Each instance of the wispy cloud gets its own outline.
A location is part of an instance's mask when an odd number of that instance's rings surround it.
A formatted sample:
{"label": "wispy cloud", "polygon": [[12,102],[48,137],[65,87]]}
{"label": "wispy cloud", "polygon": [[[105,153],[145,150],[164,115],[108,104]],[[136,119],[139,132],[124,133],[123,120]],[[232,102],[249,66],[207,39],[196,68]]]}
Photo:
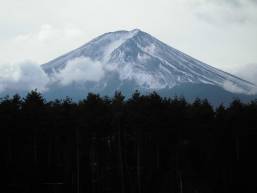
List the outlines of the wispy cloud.
{"label": "wispy cloud", "polygon": [[17,92],[24,91],[28,91],[33,89],[37,89],[42,92],[47,90],[47,86],[49,82],[50,81],[48,77],[38,64],[28,61],[24,61],[26,62],[11,64],[4,64],[0,65],[0,93],[7,91],[13,91]]}
{"label": "wispy cloud", "polygon": [[257,1],[255,0],[193,0],[195,1],[190,1],[191,8],[193,8],[194,14],[200,19],[209,23],[220,24],[227,24],[225,25],[236,23],[242,24],[247,23],[256,23],[257,21],[256,9],[257,7]]}
{"label": "wispy cloud", "polygon": [[[2,77],[6,76],[4,69],[7,63],[16,64],[28,59],[39,64],[44,63],[80,46],[100,34],[111,31],[122,30],[130,30],[134,28],[139,28],[151,34],[166,43],[202,61],[228,72],[235,73],[236,69],[243,68],[245,63],[257,63],[257,57],[256,53],[257,47],[257,0],[163,0],[159,1],[153,0],[115,0],[107,1],[97,0],[93,1],[77,0],[75,2],[71,0],[46,0],[40,4],[34,0],[24,0],[22,1],[12,0],[3,1],[0,7],[0,63],[1,67],[0,76]],[[108,66],[110,70],[117,67],[117,66]],[[20,71],[18,65],[13,65],[18,69],[16,73]],[[249,81],[251,78],[241,76]]]}
{"label": "wispy cloud", "polygon": [[43,24],[35,31],[24,33],[19,34],[15,36],[8,40],[4,40],[4,42],[1,42],[0,51],[5,53],[0,56],[0,63],[4,63],[8,62],[15,63],[25,60],[30,60],[35,61],[38,63],[42,63],[47,62],[45,58],[53,58],[57,57],[60,53],[64,53],[84,43],[84,38],[85,32],[79,28],[75,26],[71,25],[67,25],[60,27],[55,26],[48,24]]}
{"label": "wispy cloud", "polygon": [[223,88],[228,91],[234,93],[245,94],[245,90],[243,90],[243,89],[239,87],[235,84],[234,83],[229,81],[225,81],[223,85]]}
{"label": "wispy cloud", "polygon": [[257,63],[250,63],[248,64],[247,64],[243,66],[242,66],[235,71],[235,75],[236,74],[241,77],[249,81],[250,81],[256,85],[257,85]]}
{"label": "wispy cloud", "polygon": [[83,57],[79,57],[72,60],[68,61],[63,69],[50,76],[44,72],[40,65],[34,62],[27,61],[19,63],[6,63],[0,65],[0,94],[4,92],[7,93],[11,91],[17,92],[26,91],[37,89],[41,92],[47,91],[49,86],[55,83],[61,86],[67,86],[73,83],[79,84],[83,84],[88,81],[93,81],[93,82],[101,80],[105,74],[104,65],[98,61],[94,61],[89,58]]}
{"label": "wispy cloud", "polygon": [[97,61],[94,61],[89,58],[85,57],[79,57],[72,60],[68,61],[64,69],[60,70],[60,71],[55,73],[53,77],[60,85],[65,86],[75,83],[82,84],[88,81],[98,81],[103,77],[105,73],[104,69],[103,64]]}

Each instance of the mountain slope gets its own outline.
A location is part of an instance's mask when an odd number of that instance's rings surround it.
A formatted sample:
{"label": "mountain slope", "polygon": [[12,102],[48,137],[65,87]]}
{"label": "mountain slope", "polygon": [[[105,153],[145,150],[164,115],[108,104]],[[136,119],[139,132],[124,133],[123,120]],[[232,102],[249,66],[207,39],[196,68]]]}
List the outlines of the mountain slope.
{"label": "mountain slope", "polygon": [[[128,93],[136,89],[144,91],[171,89],[186,84],[209,85],[221,88],[230,92],[248,94],[252,94],[257,90],[255,85],[249,82],[215,68],[197,60],[169,46],[146,33],[137,29],[130,31],[122,31],[107,33],[94,39],[81,47],[43,65],[42,67],[54,81],[55,86],[62,82],[59,75],[66,71],[66,75],[69,68],[68,75],[80,71],[77,76],[70,79],[68,83],[66,82],[65,86],[78,87],[84,92],[97,92],[105,94],[113,93],[116,90],[122,90]],[[81,67],[73,69],[73,61],[79,58],[89,60],[90,64],[87,62],[80,64],[83,66],[88,66],[96,64],[101,67],[101,75],[99,78],[91,77],[92,73],[88,73],[87,68]],[[79,80],[78,75],[82,76]]]}

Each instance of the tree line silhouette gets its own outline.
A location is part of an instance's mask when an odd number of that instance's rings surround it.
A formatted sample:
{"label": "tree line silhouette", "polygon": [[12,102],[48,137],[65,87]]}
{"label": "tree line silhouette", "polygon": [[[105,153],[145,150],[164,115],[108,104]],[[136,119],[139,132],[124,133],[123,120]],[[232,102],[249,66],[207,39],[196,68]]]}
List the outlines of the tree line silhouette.
{"label": "tree line silhouette", "polygon": [[22,98],[18,95],[2,98],[0,102],[0,112],[1,140],[3,151],[1,162],[1,172],[4,185],[3,192],[10,193],[60,193],[163,193],[200,193],[257,192],[257,100],[247,104],[242,104],[239,100],[235,100],[227,107],[222,105],[214,109],[207,100],[196,99],[193,103],[187,103],[183,97],[163,98],[154,92],[148,95],[142,95],[136,91],[128,100],[118,91],[112,98],[100,96],[96,94],[90,94],[83,100],[75,102],[68,98],[62,100],[46,101],[40,93],[35,90],[28,93],[26,97]]}

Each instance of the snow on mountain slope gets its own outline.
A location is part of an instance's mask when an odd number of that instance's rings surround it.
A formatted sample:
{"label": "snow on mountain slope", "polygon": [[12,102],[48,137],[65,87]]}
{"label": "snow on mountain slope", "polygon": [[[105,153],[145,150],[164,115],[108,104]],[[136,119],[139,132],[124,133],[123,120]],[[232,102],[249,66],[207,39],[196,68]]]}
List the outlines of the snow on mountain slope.
{"label": "snow on mountain slope", "polygon": [[[257,91],[256,86],[249,82],[215,68],[193,58],[169,46],[146,33],[137,29],[130,31],[120,31],[108,33],[98,37],[81,47],[43,65],[42,68],[48,73],[50,77],[54,77],[58,81],[59,74],[63,74],[64,71],[67,72],[67,68],[71,69],[69,73],[73,73],[72,69],[73,61],[79,58],[90,60],[90,64],[86,63],[81,65],[89,66],[101,63],[103,74],[99,79],[89,79],[90,83],[94,84],[93,88],[103,89],[116,81],[115,85],[119,86],[129,81],[134,83],[138,89],[139,88],[152,90],[169,89],[179,85],[188,83],[197,84],[206,84],[221,87],[231,92],[238,93],[252,94]],[[85,67],[73,70],[75,71],[83,71],[78,75],[90,76]],[[70,84],[79,81],[75,78],[70,80]]]}

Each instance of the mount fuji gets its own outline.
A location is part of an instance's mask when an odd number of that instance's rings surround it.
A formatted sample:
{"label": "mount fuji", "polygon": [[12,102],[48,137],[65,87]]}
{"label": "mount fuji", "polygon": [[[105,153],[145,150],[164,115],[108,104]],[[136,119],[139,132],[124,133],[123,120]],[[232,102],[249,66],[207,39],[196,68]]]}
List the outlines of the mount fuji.
{"label": "mount fuji", "polygon": [[190,100],[196,97],[207,98],[215,103],[226,102],[235,97],[246,99],[250,98],[257,92],[257,87],[252,83],[213,67],[202,62],[169,46],[150,35],[138,29],[130,31],[121,31],[106,33],[94,39],[88,43],[78,48],[45,64],[41,65],[42,69],[46,72],[52,81],[46,94],[50,97],[56,97],[69,96],[76,99],[85,97],[88,92],[98,93],[102,95],[111,95],[118,90],[122,92],[127,96],[131,95],[136,89],[145,94],[154,91],[166,96],[182,95]]}

